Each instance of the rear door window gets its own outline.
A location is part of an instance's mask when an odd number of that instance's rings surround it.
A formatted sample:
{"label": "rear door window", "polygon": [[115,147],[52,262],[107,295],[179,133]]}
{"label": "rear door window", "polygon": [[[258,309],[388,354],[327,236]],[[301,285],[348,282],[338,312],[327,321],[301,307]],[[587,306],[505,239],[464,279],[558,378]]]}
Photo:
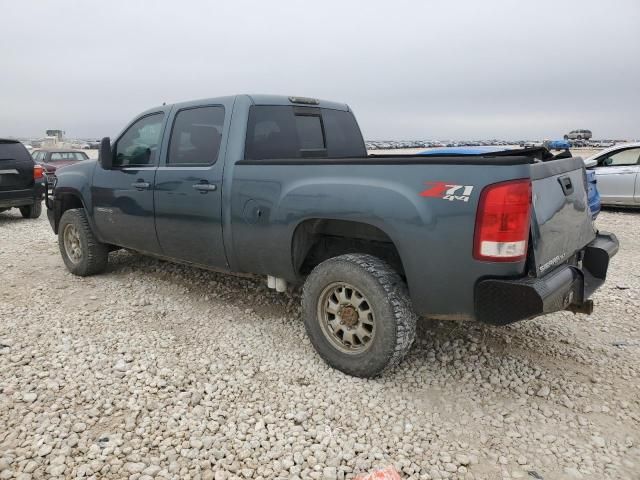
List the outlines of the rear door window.
{"label": "rear door window", "polygon": [[208,106],[187,109],[179,111],[175,118],[170,139],[169,152],[167,159],[167,166],[188,165],[213,165],[217,160],[221,143],[225,113],[224,106]]}

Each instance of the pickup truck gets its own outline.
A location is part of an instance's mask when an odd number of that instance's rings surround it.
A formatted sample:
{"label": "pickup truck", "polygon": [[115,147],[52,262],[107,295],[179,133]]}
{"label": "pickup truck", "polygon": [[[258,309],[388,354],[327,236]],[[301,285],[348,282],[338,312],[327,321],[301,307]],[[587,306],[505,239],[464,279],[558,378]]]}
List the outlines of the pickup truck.
{"label": "pickup truck", "polygon": [[355,117],[347,105],[307,98],[260,95],[239,95],[156,107],[139,115],[113,140],[103,138],[98,158],[59,169],[53,191],[47,198],[48,215],[67,269],[80,277],[105,271],[110,250],[125,248],[159,258],[218,271],[264,276],[269,287],[281,292],[301,284],[305,328],[315,349],[329,365],[354,376],[373,377],[401,361],[414,341],[417,317],[478,321],[499,326],[561,310],[590,314],[594,305],[588,296],[605,281],[610,258],[619,250],[616,235],[596,231],[590,215],[584,165],[580,158],[543,160],[540,149],[523,149],[476,155],[368,155]]}

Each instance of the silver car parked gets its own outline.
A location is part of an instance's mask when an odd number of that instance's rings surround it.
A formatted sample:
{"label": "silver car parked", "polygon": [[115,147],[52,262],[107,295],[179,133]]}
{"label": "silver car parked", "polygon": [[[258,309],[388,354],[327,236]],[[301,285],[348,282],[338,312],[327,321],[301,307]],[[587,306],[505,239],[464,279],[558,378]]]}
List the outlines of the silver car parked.
{"label": "silver car parked", "polygon": [[592,133],[590,130],[584,129],[581,129],[577,130],[573,130],[567,134],[564,135],[564,139],[567,140],[587,140],[591,138],[592,138]]}
{"label": "silver car parked", "polygon": [[640,206],[640,143],[634,143],[620,144],[602,151],[585,160],[585,167],[596,171],[597,186],[603,205]]}
{"label": "silver car parked", "polygon": [[564,136],[565,141],[566,140],[589,140],[593,135],[590,130],[572,130]]}

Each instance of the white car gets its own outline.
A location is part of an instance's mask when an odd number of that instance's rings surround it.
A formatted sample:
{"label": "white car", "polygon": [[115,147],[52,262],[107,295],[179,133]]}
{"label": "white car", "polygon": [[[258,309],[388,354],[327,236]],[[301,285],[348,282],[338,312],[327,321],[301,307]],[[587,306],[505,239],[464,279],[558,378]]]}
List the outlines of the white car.
{"label": "white car", "polygon": [[635,206],[640,207],[640,142],[636,143],[619,144],[601,151],[585,160],[585,167],[596,171],[597,186],[601,199],[601,204],[606,205]]}

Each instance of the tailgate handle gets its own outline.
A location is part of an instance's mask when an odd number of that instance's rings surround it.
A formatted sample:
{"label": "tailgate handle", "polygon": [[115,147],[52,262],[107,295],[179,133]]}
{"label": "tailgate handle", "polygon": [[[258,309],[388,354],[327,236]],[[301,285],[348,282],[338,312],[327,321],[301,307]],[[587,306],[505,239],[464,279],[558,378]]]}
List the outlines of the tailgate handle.
{"label": "tailgate handle", "polygon": [[558,178],[558,180],[560,184],[565,195],[566,196],[568,196],[573,193],[573,187],[571,179],[569,176],[563,176]]}

